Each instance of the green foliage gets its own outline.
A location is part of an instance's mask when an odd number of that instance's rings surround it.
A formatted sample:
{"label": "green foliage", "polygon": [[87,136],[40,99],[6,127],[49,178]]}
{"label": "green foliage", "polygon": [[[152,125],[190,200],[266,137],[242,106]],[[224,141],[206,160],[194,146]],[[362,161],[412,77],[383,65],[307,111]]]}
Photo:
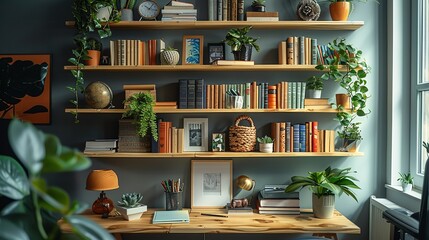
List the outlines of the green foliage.
{"label": "green foliage", "polygon": [[273,143],[274,141],[275,140],[270,137],[266,135],[263,137],[258,137],[257,140],[259,143]]}
{"label": "green foliage", "polygon": [[361,131],[359,127],[359,126],[361,123],[362,122],[357,122],[355,123],[351,123],[344,128],[343,131],[338,132],[340,138],[350,140],[362,140]]}
{"label": "green foliage", "polygon": [[87,50],[94,50],[101,51],[102,49],[102,45],[100,41],[98,39],[94,38],[88,38],[87,43]]}
{"label": "green foliage", "polygon": [[324,82],[323,84],[322,78],[314,76],[308,78],[306,82],[306,88],[310,90],[323,90]]}
{"label": "green foliage", "polygon": [[162,52],[165,51],[175,51],[179,50],[171,46],[168,46],[161,50]]}
{"label": "green foliage", "polygon": [[426,152],[429,158],[429,142],[424,142],[423,140],[423,146],[426,150]]}
{"label": "green foliage", "polygon": [[224,40],[223,41],[227,43],[231,47],[232,51],[240,51],[242,47],[246,45],[250,45],[254,47],[259,53],[260,49],[260,48],[258,44],[256,43],[257,39],[246,35],[248,34],[248,33],[252,27],[253,26],[245,26],[247,27],[239,28],[233,28],[229,30]]}
{"label": "green foliage", "polygon": [[[118,11],[116,8],[116,0],[72,0],[72,12],[75,22],[75,27],[77,31],[74,40],[76,47],[72,51],[73,57],[69,58],[68,62],[75,66],[75,70],[70,71],[75,79],[75,85],[66,88],[73,93],[73,99],[69,101],[74,105],[75,109],[72,113],[75,118],[75,123],[79,123],[78,117],[79,99],[79,93],[83,93],[84,89],[84,75],[82,70],[84,67],[83,61],[89,59],[87,51],[90,47],[91,43],[88,43],[89,39],[88,38],[89,34],[96,31],[101,39],[111,36],[110,23],[120,21],[120,16]],[[99,9],[108,6],[112,6],[112,12],[109,19],[98,19],[96,15]]]}
{"label": "green foliage", "polygon": [[324,195],[340,195],[343,193],[351,197],[355,200],[358,201],[356,196],[352,189],[360,189],[360,187],[355,184],[354,181],[359,181],[354,177],[349,175],[351,172],[351,168],[340,169],[328,167],[324,171],[314,172],[308,172],[308,176],[294,176],[291,178],[292,182],[285,190],[286,192],[290,192],[307,187],[319,198]]}
{"label": "green foliage", "polygon": [[265,2],[267,1],[263,0],[253,0],[252,5],[253,6],[258,6],[265,5]]}
{"label": "green foliage", "polygon": [[41,174],[46,173],[58,173],[68,171],[76,171],[88,168],[91,164],[90,160],[77,150],[73,150],[61,145],[60,141],[56,136],[44,133],[36,129],[33,125],[13,119],[10,124],[8,131],[10,145],[22,165],[12,157],[0,155],[0,195],[14,200],[0,211],[0,239],[54,239],[59,238],[58,233],[59,227],[56,223],[58,219],[52,219],[54,215],[63,218],[65,222],[71,225],[74,233],[81,237],[91,237],[97,239],[114,239],[107,231],[91,221],[79,216],[74,215],[82,209],[77,202],[71,202],[69,195],[63,189],[48,184]]}
{"label": "green foliage", "polygon": [[[362,117],[367,115],[371,112],[367,107],[366,102],[369,97],[366,77],[370,73],[370,68],[362,56],[362,51],[355,48],[351,45],[346,43],[344,38],[328,44],[329,49],[335,54],[331,57],[327,58],[327,65],[320,65],[316,66],[316,69],[326,71],[319,77],[323,80],[333,80],[339,84],[347,93],[351,99],[351,112],[345,111],[344,107],[340,105],[337,105],[338,112],[336,118],[339,122],[342,128],[338,133],[340,136],[356,136],[355,133],[360,132],[359,127],[359,123],[353,123],[356,117]],[[346,71],[340,71],[339,66],[345,67]],[[347,131],[352,129],[353,133]]]}
{"label": "green foliage", "polygon": [[148,128],[150,128],[152,137],[157,141],[158,139],[157,126],[156,119],[156,115],[153,110],[153,107],[155,103],[153,97],[150,93],[146,92],[141,92],[133,95],[126,100],[127,103],[129,103],[129,107],[122,117],[124,118],[128,117],[132,117],[136,121],[139,126],[138,131],[137,130],[138,135],[142,137],[146,136]]}
{"label": "green foliage", "polygon": [[413,184],[413,179],[415,178],[411,176],[411,173],[399,173],[400,177],[396,180],[399,181],[402,183],[407,184]]}
{"label": "green foliage", "polygon": [[127,208],[132,208],[140,206],[141,204],[140,202],[142,201],[143,197],[140,193],[124,193],[126,194],[122,194],[121,201],[118,201],[118,206],[124,207]]}
{"label": "green foliage", "polygon": [[135,5],[136,1],[137,0],[120,0],[121,2],[121,9],[133,9]]}

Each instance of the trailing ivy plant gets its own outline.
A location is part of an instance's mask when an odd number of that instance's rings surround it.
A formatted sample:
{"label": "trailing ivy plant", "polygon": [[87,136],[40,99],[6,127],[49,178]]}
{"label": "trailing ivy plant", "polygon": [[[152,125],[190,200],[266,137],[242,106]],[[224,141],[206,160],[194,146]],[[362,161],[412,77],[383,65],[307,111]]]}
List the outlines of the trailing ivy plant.
{"label": "trailing ivy plant", "polygon": [[155,141],[159,140],[158,139],[156,116],[155,112],[153,111],[153,107],[155,103],[153,96],[147,92],[141,92],[133,95],[126,100],[125,103],[128,103],[128,110],[124,113],[122,117],[125,118],[129,117],[133,118],[138,125],[137,134],[142,137],[146,136],[148,130],[150,127],[150,132]]}
{"label": "trailing ivy plant", "polygon": [[357,117],[362,117],[367,115],[371,112],[367,106],[367,99],[369,98],[366,78],[370,70],[370,69],[362,55],[362,51],[355,48],[351,45],[346,43],[345,39],[337,39],[328,44],[328,48],[335,54],[326,58],[327,65],[317,65],[315,69],[326,71],[321,75],[321,79],[326,80],[332,79],[340,85],[344,89],[351,99],[351,103],[352,107],[351,111],[346,111],[343,106],[337,105],[337,113],[336,118],[339,122],[342,128],[338,133],[341,138],[349,140],[362,140],[359,127],[362,122],[354,122]]}
{"label": "trailing ivy plant", "polygon": [[[84,89],[84,75],[82,70],[84,67],[83,61],[89,59],[87,50],[92,46],[88,42],[89,34],[96,31],[101,39],[111,36],[110,23],[119,21],[120,19],[119,13],[116,6],[116,0],[73,0],[72,5],[72,11],[75,21],[75,27],[77,31],[74,40],[76,47],[72,51],[73,56],[67,60],[76,67],[71,72],[75,80],[75,84],[72,86],[68,86],[68,89],[74,94],[74,98],[70,102],[75,106],[75,111],[71,113],[75,116],[75,123],[79,122],[78,118],[79,98],[79,93],[82,93]],[[98,10],[104,7],[111,7],[112,9],[109,19],[98,19],[97,16]]]}
{"label": "trailing ivy plant", "polygon": [[90,160],[78,151],[61,145],[60,141],[56,136],[39,131],[33,125],[13,119],[10,123],[8,131],[9,142],[19,162],[10,156],[0,155],[0,196],[10,199],[10,203],[0,210],[0,239],[60,239],[60,229],[57,222],[60,217],[65,223],[71,225],[71,230],[81,239],[115,239],[106,230],[83,216],[75,215],[87,208],[75,201],[71,201],[69,194],[59,187],[49,186],[42,174],[49,173],[61,173],[69,171],[78,171],[88,168],[91,164]]}

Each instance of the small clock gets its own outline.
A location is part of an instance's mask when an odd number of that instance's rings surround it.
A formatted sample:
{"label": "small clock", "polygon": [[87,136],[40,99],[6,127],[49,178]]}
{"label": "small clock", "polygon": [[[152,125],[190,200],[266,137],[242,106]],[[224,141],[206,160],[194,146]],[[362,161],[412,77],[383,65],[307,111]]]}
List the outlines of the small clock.
{"label": "small clock", "polygon": [[159,15],[160,11],[160,7],[156,1],[152,0],[146,0],[141,3],[140,3],[138,7],[138,11],[141,17],[140,20],[144,19],[145,20],[155,20],[158,15]]}

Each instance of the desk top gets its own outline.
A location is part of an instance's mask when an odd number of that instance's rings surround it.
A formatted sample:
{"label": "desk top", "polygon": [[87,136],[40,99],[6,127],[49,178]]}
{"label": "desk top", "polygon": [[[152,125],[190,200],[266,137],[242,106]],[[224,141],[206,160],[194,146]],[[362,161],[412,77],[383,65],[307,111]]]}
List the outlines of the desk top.
{"label": "desk top", "polygon": [[[201,209],[195,210],[190,210],[190,223],[160,224],[152,224],[152,220],[155,209],[149,209],[139,220],[131,221],[126,221],[120,216],[110,217],[106,219],[102,219],[100,215],[95,215],[88,212],[82,215],[97,223],[112,233],[337,233],[360,234],[360,228],[336,210],[332,219],[322,219],[314,218],[312,213],[302,213],[299,215],[270,215],[254,213],[253,215],[230,215],[228,218],[202,215],[200,213],[225,214],[222,210],[205,210]],[[69,225],[60,220],[59,223],[63,232],[72,232]]]}

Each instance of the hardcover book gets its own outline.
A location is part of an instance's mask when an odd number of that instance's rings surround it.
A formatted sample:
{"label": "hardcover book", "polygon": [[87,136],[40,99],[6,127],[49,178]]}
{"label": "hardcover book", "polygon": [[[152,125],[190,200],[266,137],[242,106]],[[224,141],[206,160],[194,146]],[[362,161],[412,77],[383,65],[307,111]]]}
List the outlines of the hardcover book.
{"label": "hardcover book", "polygon": [[155,211],[152,222],[153,224],[170,223],[189,223],[189,214],[188,210],[174,210],[170,211]]}

